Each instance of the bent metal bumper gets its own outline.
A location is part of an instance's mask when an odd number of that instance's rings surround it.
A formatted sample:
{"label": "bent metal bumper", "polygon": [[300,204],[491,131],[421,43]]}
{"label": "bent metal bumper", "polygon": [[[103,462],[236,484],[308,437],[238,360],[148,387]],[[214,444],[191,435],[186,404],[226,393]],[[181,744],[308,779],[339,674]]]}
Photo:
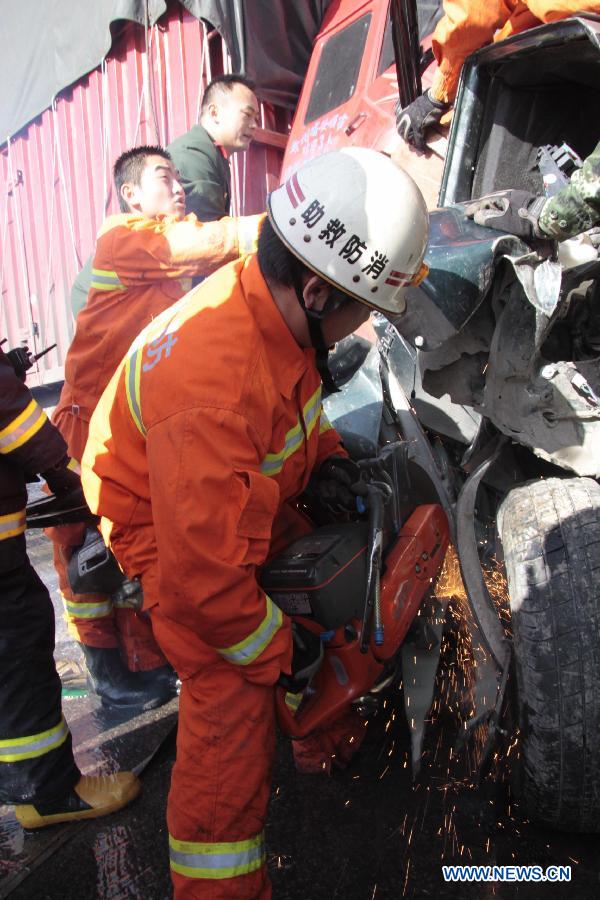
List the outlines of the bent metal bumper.
{"label": "bent metal bumper", "polygon": [[488,733],[482,756],[482,769],[484,769],[496,737],[505,697],[512,657],[512,646],[506,637],[495,607],[485,583],[479,556],[475,531],[475,506],[478,488],[483,477],[497,458],[508,438],[500,435],[490,447],[488,455],[470,475],[462,487],[456,506],[456,531],[457,549],[463,582],[474,619],[471,629],[472,648],[476,664],[474,696],[475,713],[460,741],[468,739],[482,722],[488,722]]}

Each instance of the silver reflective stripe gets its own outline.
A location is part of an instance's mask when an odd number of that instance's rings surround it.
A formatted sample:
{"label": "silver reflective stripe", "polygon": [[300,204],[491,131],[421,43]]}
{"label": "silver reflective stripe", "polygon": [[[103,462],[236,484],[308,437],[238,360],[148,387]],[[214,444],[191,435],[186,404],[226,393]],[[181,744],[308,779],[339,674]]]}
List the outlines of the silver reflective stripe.
{"label": "silver reflective stripe", "polygon": [[26,408],[6,427],[0,431],[0,453],[7,454],[27,442],[43,425],[48,417],[33,398]]}
{"label": "silver reflective stripe", "polygon": [[69,734],[69,730],[65,720],[62,716],[58,725],[44,732],[22,738],[0,740],[0,762],[15,762],[40,756],[51,751],[64,743]]}
{"label": "silver reflective stripe", "polygon": [[140,402],[140,392],[141,364],[143,352],[143,346],[132,353],[126,360],[125,371],[125,382],[126,394],[129,408],[137,428],[144,437],[147,433],[142,418]]}
{"label": "silver reflective stripe", "polygon": [[180,841],[170,836],[169,841],[170,866],[174,872],[190,878],[223,879],[248,874],[261,868],[265,861],[264,833],[245,841],[213,843],[190,842]]}
{"label": "silver reflective stripe", "polygon": [[190,868],[200,868],[216,870],[223,869],[240,868],[262,859],[263,849],[260,845],[249,850],[244,851],[215,854],[201,853],[184,853],[170,848],[170,860],[178,864]]}
{"label": "silver reflective stripe", "polygon": [[320,415],[320,419],[319,432],[320,435],[327,431],[333,428],[323,408],[321,407]]}
{"label": "silver reflective stripe", "polygon": [[125,286],[123,285],[115,271],[96,269],[92,269],[92,276],[91,285],[94,289],[107,291],[114,290],[126,290]]}
{"label": "silver reflective stripe", "polygon": [[74,618],[83,618],[87,619],[104,617],[108,615],[112,612],[112,602],[109,600],[93,602],[74,602],[66,600],[65,603],[67,613]]}
{"label": "silver reflective stripe", "polygon": [[286,434],[282,450],[276,453],[268,453],[261,464],[261,473],[272,477],[281,471],[286,460],[298,450],[304,441],[304,432],[308,438],[312,434],[319,414],[321,410],[321,386],[319,386],[304,406],[302,412],[302,417],[304,424],[304,430],[299,417],[297,422]]}
{"label": "silver reflective stripe", "polygon": [[24,509],[11,514],[0,516],[0,540],[4,540],[24,532],[26,527],[26,511]]}
{"label": "silver reflective stripe", "polygon": [[243,641],[228,648],[217,649],[219,653],[227,660],[238,665],[248,665],[258,658],[282,624],[282,610],[274,604],[269,597],[265,595],[267,610],[266,615],[259,627]]}
{"label": "silver reflective stripe", "polygon": [[298,422],[291,430],[287,432],[284,445],[281,451],[276,454],[267,454],[261,466],[261,473],[269,476],[277,474],[280,472],[286,459],[290,457],[301,445],[304,439],[300,424]]}
{"label": "silver reflective stripe", "polygon": [[313,430],[318,417],[321,410],[321,403],[315,403],[307,412],[305,418],[305,425],[307,433],[307,436],[310,436]]}

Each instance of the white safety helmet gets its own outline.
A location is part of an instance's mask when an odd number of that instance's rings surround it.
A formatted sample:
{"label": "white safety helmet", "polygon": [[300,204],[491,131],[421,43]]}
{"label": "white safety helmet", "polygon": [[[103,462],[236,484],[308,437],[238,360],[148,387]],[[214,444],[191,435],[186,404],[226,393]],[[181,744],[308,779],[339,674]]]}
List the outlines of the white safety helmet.
{"label": "white safety helmet", "polygon": [[405,310],[404,293],[409,286],[419,283],[428,272],[423,260],[428,238],[428,213],[423,196],[411,177],[378,151],[362,148],[346,148],[320,156],[306,163],[268,197],[268,214],[275,231],[288,248],[313,271],[357,300],[385,313],[398,314]]}

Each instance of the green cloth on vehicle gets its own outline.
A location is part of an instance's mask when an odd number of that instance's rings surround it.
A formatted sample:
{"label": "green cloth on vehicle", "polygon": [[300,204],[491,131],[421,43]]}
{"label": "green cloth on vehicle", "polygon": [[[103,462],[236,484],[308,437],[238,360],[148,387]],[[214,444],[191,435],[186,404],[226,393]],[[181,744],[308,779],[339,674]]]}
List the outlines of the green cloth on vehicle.
{"label": "green cloth on vehicle", "polygon": [[545,204],[539,218],[539,228],[555,240],[561,241],[584,232],[600,223],[600,141],[593,151],[584,161],[582,167],[573,174],[570,183]]}

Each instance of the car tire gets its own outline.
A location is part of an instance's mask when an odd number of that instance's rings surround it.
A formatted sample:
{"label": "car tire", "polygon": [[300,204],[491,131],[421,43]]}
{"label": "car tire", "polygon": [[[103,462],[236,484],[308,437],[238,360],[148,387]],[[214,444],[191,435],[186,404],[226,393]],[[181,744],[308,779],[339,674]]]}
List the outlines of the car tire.
{"label": "car tire", "polygon": [[600,831],[600,485],[590,478],[551,478],[523,484],[508,492],[498,511],[498,532],[502,545],[510,598],[516,669],[518,719],[521,736],[521,753],[517,784],[527,814],[533,819],[555,829],[578,832]]}

